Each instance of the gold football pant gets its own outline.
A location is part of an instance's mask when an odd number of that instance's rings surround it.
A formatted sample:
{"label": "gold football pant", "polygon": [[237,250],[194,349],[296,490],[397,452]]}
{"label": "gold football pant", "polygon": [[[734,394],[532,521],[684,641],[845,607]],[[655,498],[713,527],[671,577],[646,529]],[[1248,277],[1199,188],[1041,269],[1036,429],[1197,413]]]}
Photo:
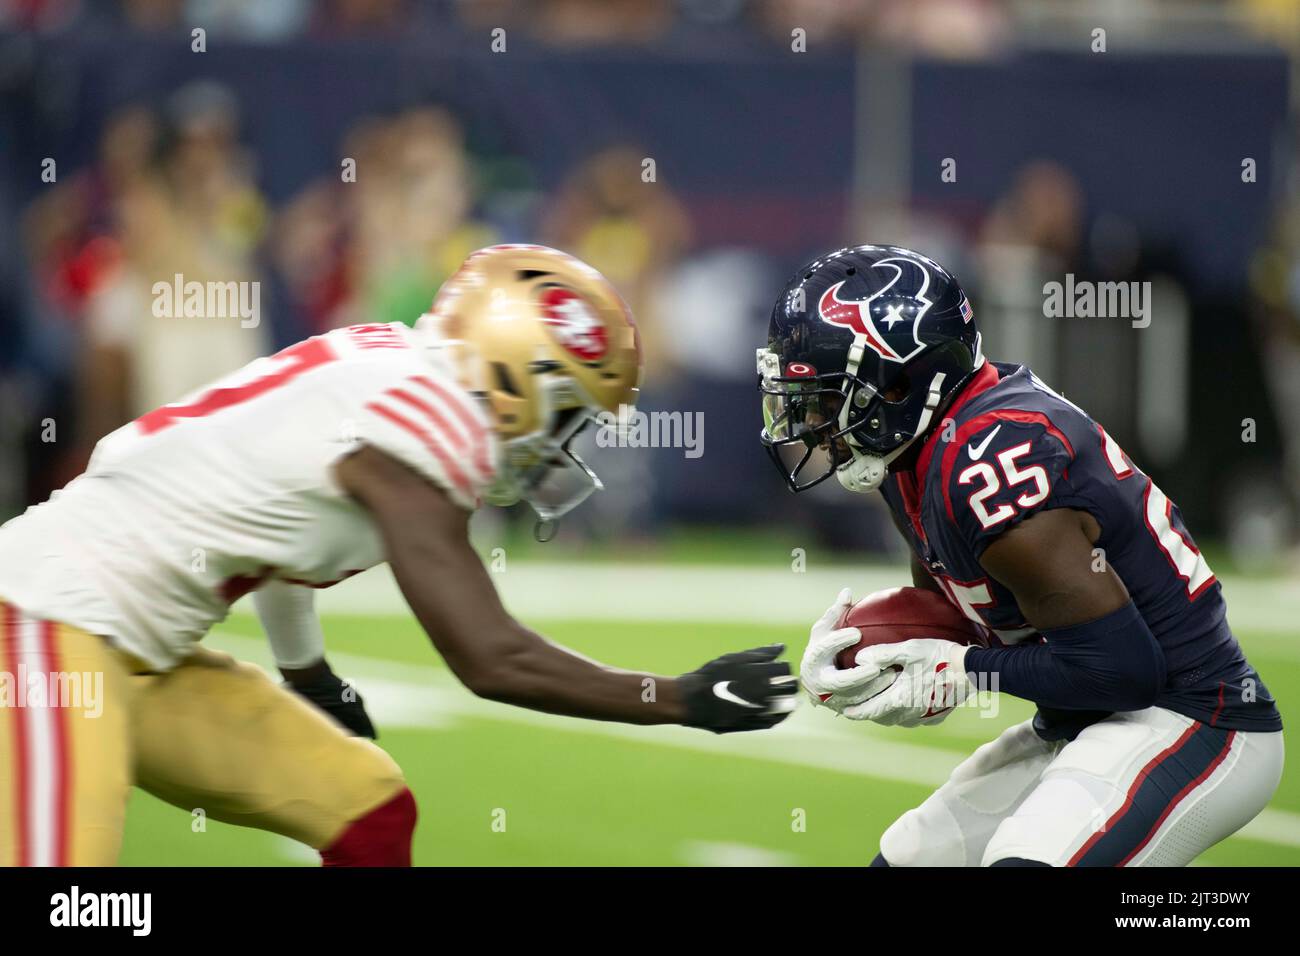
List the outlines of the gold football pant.
{"label": "gold football pant", "polygon": [[19,609],[0,600],[0,865],[113,865],[118,858],[128,792],[133,784],[187,811],[214,819],[282,834],[319,849],[330,845],[350,824],[405,791],[401,771],[385,752],[366,739],[350,736],[327,717],[268,678],[259,668],[202,647],[171,672],[153,674],[100,638],[73,627],[24,615]]}

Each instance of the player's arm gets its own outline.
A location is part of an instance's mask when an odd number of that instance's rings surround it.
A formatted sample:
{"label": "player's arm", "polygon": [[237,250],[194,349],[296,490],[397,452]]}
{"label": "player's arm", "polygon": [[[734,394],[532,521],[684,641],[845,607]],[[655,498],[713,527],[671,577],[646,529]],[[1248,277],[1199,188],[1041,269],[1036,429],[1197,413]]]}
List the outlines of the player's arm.
{"label": "player's arm", "polygon": [[780,722],[793,704],[794,684],[787,665],[774,660],[783,648],[776,646],[726,656],[678,679],[610,668],[554,644],[515,621],[503,607],[485,568],[468,542],[468,512],[454,503],[443,491],[392,456],[367,445],[337,464],[335,472],[342,487],[369,511],[383,536],[388,560],[409,606],[452,671],[473,693],[486,698],[546,712],[639,724],[681,723],[719,731],[760,729]]}
{"label": "player's arm", "polygon": [[1127,711],[1151,707],[1163,688],[1166,668],[1163,653],[1117,575],[1093,548],[1102,535],[1089,503],[1068,477],[1076,452],[1065,432],[1043,414],[1030,413],[1025,421],[1009,417],[990,420],[968,438],[966,448],[954,455],[943,488],[957,532],[965,539],[985,570],[1013,593],[1024,619],[1044,636],[1046,644],[994,649],[971,649],[965,653],[965,672],[989,679],[987,685],[1046,706],[1074,710]]}
{"label": "player's arm", "polygon": [[269,643],[277,668],[288,678],[286,670],[293,673],[311,669],[324,662],[325,653],[323,632],[314,608],[314,595],[311,589],[271,579],[253,593],[253,603]]}
{"label": "player's arm", "polygon": [[978,676],[997,675],[998,689],[1043,705],[1071,709],[1126,711],[1151,707],[1164,687],[1166,668],[1163,652],[1133,603],[1121,579],[1093,551],[1100,531],[1094,518],[1084,511],[1061,508],[1038,512],[1002,533],[986,548],[980,560],[986,571],[1012,591],[1027,621],[1047,639],[1044,645],[1009,648],[971,648],[964,659],[967,672]]}
{"label": "player's arm", "polygon": [[324,637],[314,606],[314,593],[310,588],[272,580],[254,592],[254,604],[277,665],[288,687],[325,712],[354,734],[375,739],[377,734],[358,692],[334,673],[325,658]]}
{"label": "player's arm", "polygon": [[1050,707],[1064,710],[1112,712],[1144,709],[1154,704],[1165,683],[1165,656],[1115,573],[1093,556],[1097,524],[1086,512],[1061,508],[1038,512],[992,539],[980,558],[984,568],[1013,592],[1026,619],[1046,637],[1046,644],[1005,648],[966,647],[942,639],[918,639],[870,648],[857,655],[858,667],[833,675],[844,687],[830,688],[841,694],[894,665],[904,670],[887,690],[841,710],[846,717],[907,726],[937,722],[978,688],[996,689]]}
{"label": "player's arm", "polygon": [[1025,619],[1046,638],[1046,644],[986,649],[933,639],[918,639],[866,650],[857,655],[858,667],[844,672],[840,680],[868,679],[887,666],[902,666],[905,672],[888,690],[842,711],[847,717],[911,725],[939,718],[950,710],[935,706],[935,700],[957,705],[978,688],[997,689],[1053,709],[1108,712],[1138,710],[1152,706],[1163,688],[1166,668],[1163,653],[1117,575],[1092,551],[1101,531],[1067,475],[1075,453],[1066,435],[1042,415],[1021,420],[1010,416],[991,419],[966,438],[966,446],[941,463],[950,467],[942,476],[946,513],[987,574],[1011,590]]}

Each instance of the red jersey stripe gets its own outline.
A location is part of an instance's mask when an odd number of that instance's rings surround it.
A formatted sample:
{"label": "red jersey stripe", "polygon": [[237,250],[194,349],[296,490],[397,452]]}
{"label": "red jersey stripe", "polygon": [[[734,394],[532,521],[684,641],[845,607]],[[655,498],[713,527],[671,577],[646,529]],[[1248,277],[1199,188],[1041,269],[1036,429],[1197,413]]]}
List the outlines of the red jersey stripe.
{"label": "red jersey stripe", "polygon": [[426,430],[394,410],[377,402],[371,402],[366,408],[414,437],[429,450],[438,461],[449,479],[460,491],[472,497],[474,496],[469,480],[465,474],[447,452]]}
{"label": "red jersey stripe", "polygon": [[418,375],[410,377],[412,381],[422,386],[447,404],[453,411],[470,436],[473,448],[473,458],[475,465],[484,476],[490,476],[493,470],[487,455],[488,427],[478,411],[466,402],[462,394],[426,376]]}
{"label": "red jersey stripe", "polygon": [[401,388],[388,389],[387,395],[402,402],[421,413],[432,424],[435,434],[447,440],[458,454],[466,456],[469,452],[469,438],[458,425],[453,424],[436,408],[421,398]]}

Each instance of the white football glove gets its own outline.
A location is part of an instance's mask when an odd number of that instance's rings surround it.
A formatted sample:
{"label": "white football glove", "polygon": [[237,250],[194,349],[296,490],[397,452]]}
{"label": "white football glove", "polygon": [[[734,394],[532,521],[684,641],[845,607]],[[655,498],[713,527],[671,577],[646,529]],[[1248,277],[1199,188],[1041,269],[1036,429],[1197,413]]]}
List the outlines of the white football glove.
{"label": "white football glove", "polygon": [[857,627],[836,628],[836,622],[853,604],[850,588],[843,588],[835,601],[811,628],[809,639],[800,667],[800,679],[814,705],[825,706],[839,713],[845,712],[845,708],[861,703],[881,690],[877,679],[882,675],[878,667],[857,667],[846,670],[837,669],[835,655],[861,641],[861,632]]}
{"label": "white football glove", "polygon": [[902,670],[888,688],[871,698],[843,708],[843,714],[852,719],[868,719],[880,724],[910,727],[939,723],[976,690],[969,678],[964,663],[968,647],[946,640],[925,638],[869,647],[857,652],[858,669],[866,668],[881,672],[893,666],[901,666]]}

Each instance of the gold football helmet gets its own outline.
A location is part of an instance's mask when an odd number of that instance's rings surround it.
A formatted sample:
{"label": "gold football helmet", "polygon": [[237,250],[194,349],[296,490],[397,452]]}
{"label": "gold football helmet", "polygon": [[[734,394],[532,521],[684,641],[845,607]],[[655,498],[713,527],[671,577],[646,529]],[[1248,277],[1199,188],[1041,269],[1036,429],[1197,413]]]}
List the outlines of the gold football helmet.
{"label": "gold football helmet", "polygon": [[486,397],[501,446],[497,477],[486,498],[494,505],[507,505],[526,499],[545,523],[572,510],[602,484],[598,478],[568,447],[576,435],[592,420],[619,420],[620,406],[635,407],[643,363],[637,329],[628,308],[611,284],[593,268],[566,254],[542,245],[496,245],[473,253],[439,291],[430,310],[416,326],[433,333],[450,352],[467,388]]}

